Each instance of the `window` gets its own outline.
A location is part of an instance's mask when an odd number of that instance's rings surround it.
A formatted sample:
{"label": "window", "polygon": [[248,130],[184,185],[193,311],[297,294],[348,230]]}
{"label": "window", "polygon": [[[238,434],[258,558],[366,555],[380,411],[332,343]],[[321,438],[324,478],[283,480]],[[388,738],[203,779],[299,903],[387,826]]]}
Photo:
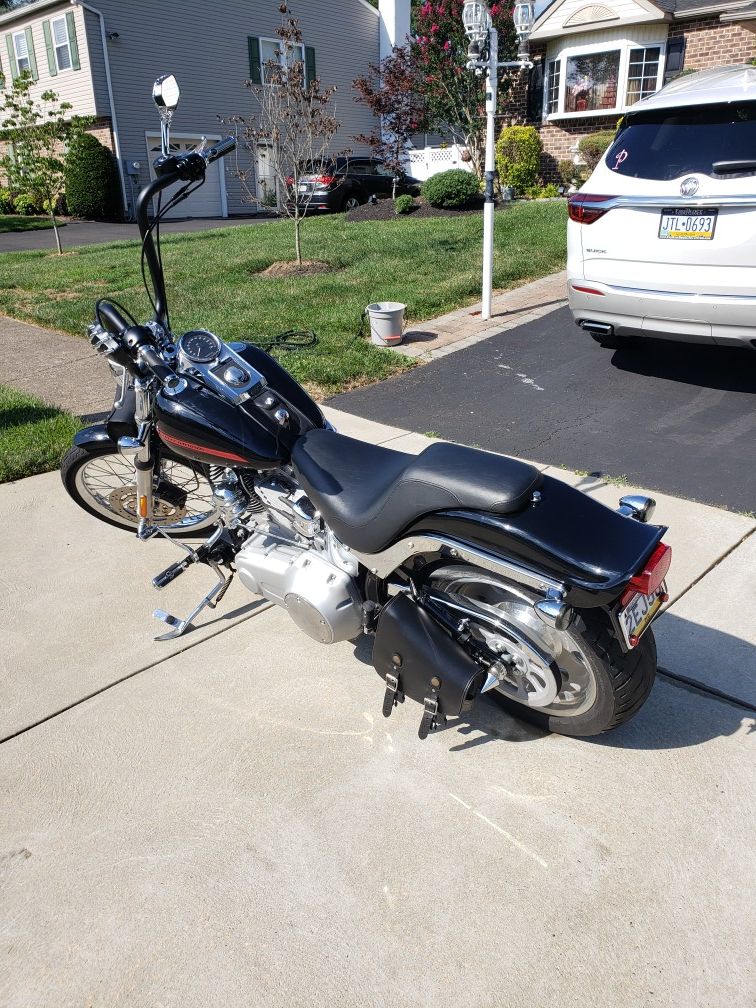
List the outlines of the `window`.
{"label": "window", "polygon": [[51,20],[52,40],[57,67],[59,71],[70,69],[72,65],[71,52],[67,26],[65,16]]}
{"label": "window", "polygon": [[25,31],[20,31],[13,34],[13,44],[19,73],[26,71],[31,72],[31,64],[26,35]]}
{"label": "window", "polygon": [[260,43],[263,82],[270,83],[266,78],[270,76],[270,69],[269,65],[272,61],[284,68],[291,66],[296,61],[304,62],[304,46],[297,44],[284,46],[280,40],[261,38]]}
{"label": "window", "polygon": [[548,63],[547,69],[545,103],[545,113],[548,115],[557,112],[559,108],[559,98],[561,78],[561,65],[559,60],[553,60]]}
{"label": "window", "polygon": [[629,112],[626,127],[619,134],[606,156],[606,166],[621,175],[659,181],[670,181],[692,173],[717,177],[713,165],[719,161],[752,161],[756,143],[756,103],[751,102],[729,103],[680,108]]}
{"label": "window", "polygon": [[626,98],[626,104],[631,105],[657,91],[661,49],[657,47],[632,49],[630,53]]}
{"label": "window", "polygon": [[617,108],[617,103],[620,57],[620,50],[589,55],[569,57],[566,62],[566,73],[565,112],[592,112]]}

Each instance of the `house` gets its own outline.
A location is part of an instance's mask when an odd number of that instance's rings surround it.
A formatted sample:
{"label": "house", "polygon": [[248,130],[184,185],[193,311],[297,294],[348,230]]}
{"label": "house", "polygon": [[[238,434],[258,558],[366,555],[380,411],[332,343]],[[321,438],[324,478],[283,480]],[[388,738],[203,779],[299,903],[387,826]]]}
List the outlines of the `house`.
{"label": "house", "polygon": [[[203,135],[212,141],[228,132],[218,117],[253,114],[254,102],[244,80],[262,81],[265,63],[279,53],[275,31],[281,20],[277,0],[226,0],[218,5],[201,2],[167,5],[161,0],[95,0],[94,5],[82,0],[36,0],[0,17],[0,71],[9,79],[27,69],[35,79],[35,93],[50,89],[72,104],[74,114],[95,117],[91,131],[116,155],[127,215],[132,218],[136,193],[150,178],[151,164],[159,151],[159,120],[151,99],[152,83],[160,73],[175,72],[183,94],[173,122],[172,137],[177,149],[192,149]],[[303,34],[302,58],[308,75],[319,77],[324,86],[336,85],[336,115],[342,124],[335,145],[359,153],[365,150],[353,141],[354,135],[372,133],[376,124],[367,108],[355,102],[352,81],[380,58],[382,30],[384,47],[396,37],[397,23],[382,26],[379,11],[367,0],[294,0],[293,8]],[[206,184],[175,211],[180,216],[223,216],[250,212],[231,157],[210,166]],[[262,201],[270,181],[267,146],[261,144],[254,153],[238,149],[239,166],[252,173],[257,197]],[[395,2],[388,0],[392,17]]]}
{"label": "house", "polygon": [[592,132],[614,129],[623,112],[682,72],[729,64],[747,63],[756,57],[756,3],[751,0],[619,0],[613,3],[587,3],[583,0],[556,0],[537,18],[529,41],[534,68],[531,72],[527,118],[539,125],[544,148],[544,174],[548,180],[557,180],[557,161],[576,158],[578,140]]}

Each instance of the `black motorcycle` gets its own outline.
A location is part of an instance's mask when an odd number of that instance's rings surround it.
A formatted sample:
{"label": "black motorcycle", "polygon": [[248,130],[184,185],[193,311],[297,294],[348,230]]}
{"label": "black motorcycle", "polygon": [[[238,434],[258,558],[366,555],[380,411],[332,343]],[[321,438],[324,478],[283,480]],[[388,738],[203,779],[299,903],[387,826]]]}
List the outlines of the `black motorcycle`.
{"label": "black motorcycle", "polygon": [[175,78],[166,74],[153,89],[163,123],[162,153],[155,162],[156,179],[143,189],[136,203],[143,257],[152,282],[153,320],[141,325],[114,301],[98,300],[89,338],[117,375],[117,395],[108,421],[81,431],[62,464],[63,485],[77,504],[102,521],[136,532],[138,539],[203,537],[196,548],[177,542],[184,556],[152,581],[163,589],[193,563],[207,564],[218,581],[185,619],[155,612],[170,627],[159,640],[180,635],[204,607],[217,605],[234,575],[253,593],[284,607],[299,628],[323,645],[373,634],[373,664],[385,682],[384,715],[407,697],[419,703],[421,739],[451,715],[467,711],[480,694],[489,691],[511,711],[550,730],[573,736],[593,735],[627,721],[642,706],[655,680],[656,652],[650,624],[663,604],[671,551],[661,540],[666,528],[647,524],[655,503],[650,498],[624,497],[617,512],[525,463],[455,444],[433,443],[416,457],[340,435],[324,418],[318,406],[273,357],[251,343],[227,343],[202,328],[175,336],[170,326],[159,240],[160,219],[204,181],[207,165],[235,149],[233,137],[188,153],[170,153],[169,122],[179,96]]}

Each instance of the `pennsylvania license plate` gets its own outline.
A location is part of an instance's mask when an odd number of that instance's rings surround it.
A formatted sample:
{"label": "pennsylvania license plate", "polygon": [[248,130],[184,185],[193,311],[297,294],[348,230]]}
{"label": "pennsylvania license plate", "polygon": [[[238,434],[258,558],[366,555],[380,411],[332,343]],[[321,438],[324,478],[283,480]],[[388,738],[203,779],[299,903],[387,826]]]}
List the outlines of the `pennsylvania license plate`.
{"label": "pennsylvania license plate", "polygon": [[662,209],[659,233],[659,238],[666,239],[701,240],[709,240],[713,238],[717,220],[718,209],[668,208]]}
{"label": "pennsylvania license plate", "polygon": [[662,606],[665,595],[665,590],[664,586],[656,593],[651,595],[635,594],[617,614],[617,620],[628,648],[634,647]]}

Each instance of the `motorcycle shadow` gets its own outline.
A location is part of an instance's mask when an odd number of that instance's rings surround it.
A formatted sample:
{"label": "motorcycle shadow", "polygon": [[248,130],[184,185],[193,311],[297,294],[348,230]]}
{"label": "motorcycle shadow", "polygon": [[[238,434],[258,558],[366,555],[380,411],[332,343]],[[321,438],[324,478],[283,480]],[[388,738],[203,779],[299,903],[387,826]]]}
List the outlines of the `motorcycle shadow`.
{"label": "motorcycle shadow", "polygon": [[[692,687],[668,676],[660,670],[650,696],[637,715],[624,725],[599,736],[569,739],[573,745],[595,745],[621,749],[654,751],[684,749],[738,734],[756,733],[756,713],[751,706],[718,697],[702,688]],[[484,695],[476,703],[471,712],[451,719],[431,737],[452,732],[465,737],[460,743],[449,745],[452,752],[464,751],[486,743],[503,742],[536,742],[551,734],[514,716],[502,709],[492,697]],[[699,635],[695,643],[712,653],[731,655],[746,675],[748,668],[756,668],[756,648],[730,635],[666,614],[662,619],[678,639],[690,639],[694,631]],[[355,641],[354,656],[361,662],[371,667],[372,639],[364,636]],[[695,680],[695,666],[690,666],[688,677]],[[675,662],[683,675],[687,665]],[[417,720],[419,725],[420,709],[418,705]],[[755,660],[749,665],[748,656]]]}

